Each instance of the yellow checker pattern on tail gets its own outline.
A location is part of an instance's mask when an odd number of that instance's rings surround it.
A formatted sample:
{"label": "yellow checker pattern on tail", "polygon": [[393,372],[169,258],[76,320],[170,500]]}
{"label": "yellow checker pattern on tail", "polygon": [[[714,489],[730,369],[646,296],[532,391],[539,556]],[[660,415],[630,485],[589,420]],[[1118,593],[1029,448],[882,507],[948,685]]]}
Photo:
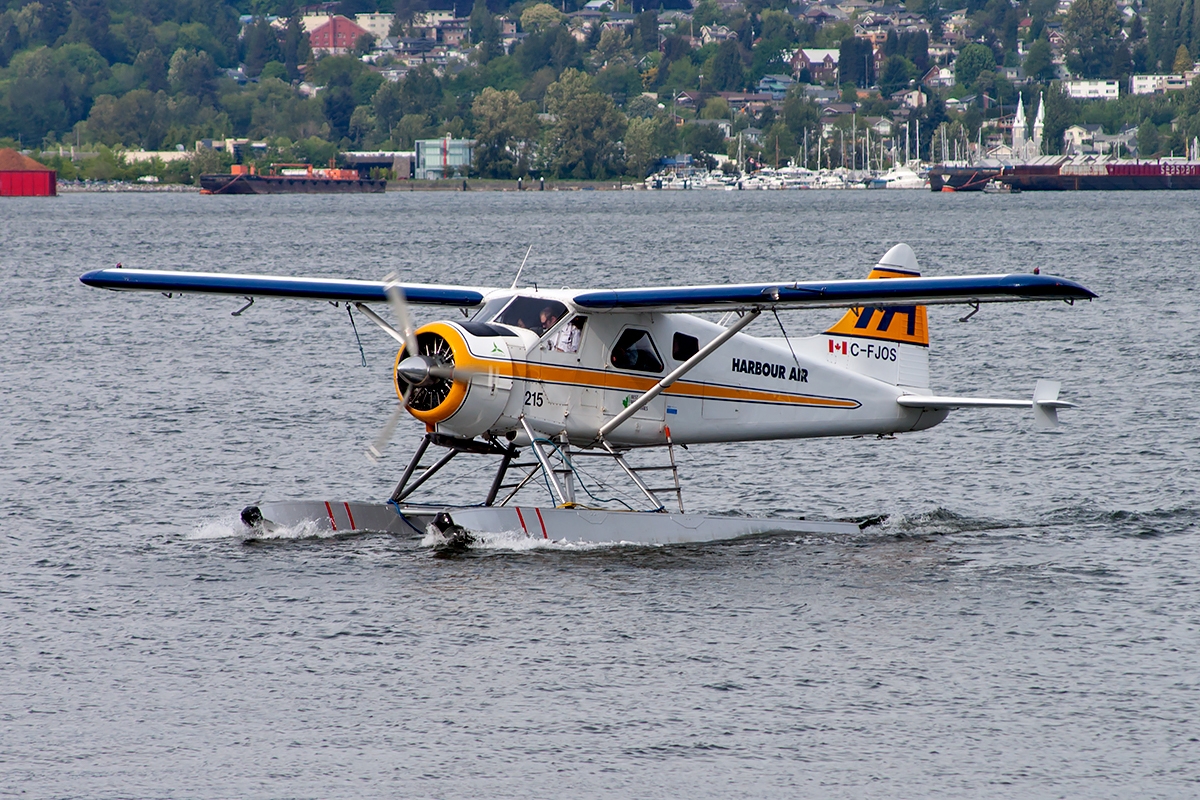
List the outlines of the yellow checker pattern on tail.
{"label": "yellow checker pattern on tail", "polygon": [[[834,325],[825,331],[826,334],[864,338],[925,346],[929,346],[927,314],[925,306],[889,306],[885,307],[862,307],[852,308]],[[919,273],[893,269],[883,266],[877,266],[868,274],[868,279],[906,278],[919,277]]]}

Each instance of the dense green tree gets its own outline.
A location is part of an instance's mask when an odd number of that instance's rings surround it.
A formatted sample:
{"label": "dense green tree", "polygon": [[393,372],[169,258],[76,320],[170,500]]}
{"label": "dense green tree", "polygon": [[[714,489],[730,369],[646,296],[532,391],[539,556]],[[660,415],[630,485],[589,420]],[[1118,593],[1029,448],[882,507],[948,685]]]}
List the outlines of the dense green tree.
{"label": "dense green tree", "polygon": [[709,68],[711,74],[706,76],[707,86],[716,91],[735,91],[743,88],[745,81],[745,72],[740,45],[736,39],[727,39],[720,44]]}
{"label": "dense green tree", "polygon": [[502,54],[499,35],[499,29],[494,16],[489,10],[485,0],[475,0],[473,8],[469,18],[468,26],[472,42],[477,45],[477,58],[480,63],[485,64],[494,58]]}
{"label": "dense green tree", "polygon": [[351,117],[356,107],[353,96],[349,89],[343,86],[329,86],[321,93],[322,107],[329,124],[332,137],[335,142],[349,135]]}
{"label": "dense green tree", "polygon": [[167,59],[159,49],[156,47],[151,49],[140,52],[134,62],[140,84],[150,91],[155,92],[169,88]]}
{"label": "dense green tree", "polygon": [[565,17],[558,9],[547,3],[537,3],[527,7],[520,16],[521,29],[528,33],[541,33],[560,24]]}
{"label": "dense green tree", "polygon": [[878,81],[879,89],[885,98],[907,87],[909,83],[917,77],[916,67],[906,57],[899,55],[892,55],[885,60]]}
{"label": "dense green tree", "polygon": [[87,44],[106,57],[110,58],[114,55],[111,42],[109,0],[71,0],[71,21],[66,36],[69,40]]}
{"label": "dense green tree", "polygon": [[211,56],[205,51],[198,52],[182,48],[175,51],[170,60],[168,71],[168,80],[173,93],[188,95],[202,102],[213,100],[216,92],[216,66]]}
{"label": "dense green tree", "polygon": [[294,80],[298,78],[300,74],[299,69],[300,65],[307,63],[311,56],[311,49],[309,38],[305,35],[298,16],[293,14],[288,20],[282,43],[282,60],[286,69],[289,79]]}
{"label": "dense green tree", "polygon": [[714,153],[723,153],[725,149],[725,138],[719,126],[714,124],[698,124],[694,123],[685,125],[680,133],[684,149],[691,155],[696,162],[706,163],[710,155]]}
{"label": "dense green tree", "polygon": [[965,87],[972,87],[980,73],[984,71],[994,71],[996,67],[995,57],[992,49],[984,45],[976,43],[972,43],[963,47],[955,63],[955,79],[958,84]]}
{"label": "dense green tree", "polygon": [[1160,152],[1161,137],[1158,128],[1150,119],[1145,119],[1139,127],[1137,133],[1137,144],[1139,158],[1151,158]]}
{"label": "dense green tree", "polygon": [[1063,30],[1067,38],[1067,66],[1072,72],[1085,78],[1112,78],[1114,58],[1120,44],[1123,27],[1121,14],[1113,0],[1074,0],[1063,24]]}
{"label": "dense green tree", "polygon": [[243,60],[247,74],[256,78],[262,71],[268,61],[283,61],[283,54],[275,30],[265,17],[260,17],[246,26],[243,37],[244,53]]}
{"label": "dense green tree", "polygon": [[624,132],[626,121],[607,96],[594,91],[591,78],[578,70],[568,69],[547,89],[546,100],[548,110],[557,120],[549,135],[548,145],[549,166],[558,177],[603,179],[621,174],[623,170],[618,144]]}
{"label": "dense green tree", "polygon": [[624,138],[625,161],[628,174],[640,179],[649,175],[664,155],[656,146],[657,130],[661,122],[653,118],[637,117],[629,119]]}
{"label": "dense green tree", "polygon": [[1176,74],[1182,74],[1191,70],[1193,65],[1193,60],[1186,45],[1180,44],[1177,50],[1173,61],[1172,72]]}
{"label": "dense green tree", "polygon": [[657,52],[659,44],[658,13],[653,10],[645,10],[638,14],[634,21],[633,36],[634,49],[636,53]]}
{"label": "dense green tree", "polygon": [[659,108],[659,102],[652,96],[640,94],[629,99],[623,109],[625,113],[630,119],[635,118],[653,118],[663,110]]}
{"label": "dense green tree", "polygon": [[22,38],[16,20],[16,15],[11,11],[6,11],[0,15],[0,69],[7,67],[12,57],[21,48]]}
{"label": "dense green tree", "polygon": [[106,145],[124,145],[154,150],[159,148],[169,127],[170,115],[166,93],[139,89],[129,92],[119,99],[108,95],[97,97],[87,121],[88,133]]}
{"label": "dense green tree", "polygon": [[475,169],[482,177],[497,178],[513,178],[527,175],[530,169],[532,152],[539,130],[534,103],[523,103],[515,90],[499,91],[489,87],[475,98],[472,108],[475,125]]}
{"label": "dense green tree", "polygon": [[875,81],[873,48],[869,40],[851,36],[841,41],[839,49],[839,59],[838,63],[841,80],[845,83],[851,83],[856,86],[864,88],[873,85]]}
{"label": "dense green tree", "polygon": [[1027,52],[1024,67],[1026,76],[1037,81],[1046,82],[1054,78],[1056,69],[1053,63],[1051,46],[1046,38],[1039,38],[1030,45]]}

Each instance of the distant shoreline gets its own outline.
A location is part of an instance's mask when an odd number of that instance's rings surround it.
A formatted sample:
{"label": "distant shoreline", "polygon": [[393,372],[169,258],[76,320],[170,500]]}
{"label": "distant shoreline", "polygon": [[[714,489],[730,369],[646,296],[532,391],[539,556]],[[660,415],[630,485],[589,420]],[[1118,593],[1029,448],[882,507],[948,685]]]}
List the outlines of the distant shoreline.
{"label": "distant shoreline", "polygon": [[[394,180],[388,182],[386,192],[457,192],[468,191],[507,192],[534,192],[543,191],[539,181],[526,181],[519,185],[515,180],[469,179],[445,180]],[[123,181],[78,183],[70,181],[58,181],[57,186],[58,193],[103,193],[132,192],[139,193],[154,192],[199,193],[200,187],[189,184],[143,183]],[[618,181],[572,181],[554,180],[544,183],[544,191],[598,191],[645,190],[644,184]]]}

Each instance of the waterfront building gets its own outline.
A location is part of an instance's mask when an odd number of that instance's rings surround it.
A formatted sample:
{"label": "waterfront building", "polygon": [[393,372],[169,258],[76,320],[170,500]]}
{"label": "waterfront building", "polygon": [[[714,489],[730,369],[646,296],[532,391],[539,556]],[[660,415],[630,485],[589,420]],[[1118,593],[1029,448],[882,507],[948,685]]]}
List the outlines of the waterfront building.
{"label": "waterfront building", "polygon": [[414,170],[414,178],[418,180],[433,180],[467,175],[472,165],[474,140],[454,139],[448,136],[439,139],[419,140],[415,142],[416,163]]}

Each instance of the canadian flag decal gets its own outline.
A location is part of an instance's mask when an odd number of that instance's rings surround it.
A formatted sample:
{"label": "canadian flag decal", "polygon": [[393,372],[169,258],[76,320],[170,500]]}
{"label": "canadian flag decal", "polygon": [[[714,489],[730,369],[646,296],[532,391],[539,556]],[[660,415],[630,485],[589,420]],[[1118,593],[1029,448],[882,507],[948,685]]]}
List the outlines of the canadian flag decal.
{"label": "canadian flag decal", "polygon": [[848,354],[848,346],[845,341],[837,342],[831,339],[828,341],[830,353],[840,352],[844,355]]}

